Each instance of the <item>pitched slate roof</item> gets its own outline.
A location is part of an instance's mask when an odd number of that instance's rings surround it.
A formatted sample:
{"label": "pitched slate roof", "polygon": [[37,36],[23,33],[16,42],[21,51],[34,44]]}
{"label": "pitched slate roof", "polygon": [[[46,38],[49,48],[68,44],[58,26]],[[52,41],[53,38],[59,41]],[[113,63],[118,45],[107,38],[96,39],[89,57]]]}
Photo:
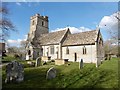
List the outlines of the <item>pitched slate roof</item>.
{"label": "pitched slate roof", "polygon": [[91,30],[93,31],[79,32],[81,33],[72,34],[68,35],[68,36],[64,42],[63,41],[63,46],[74,45],[80,45],[87,44],[91,44],[95,43],[96,39],[97,41],[98,30]]}
{"label": "pitched slate roof", "polygon": [[39,40],[41,45],[45,45],[56,44],[60,43],[60,42],[64,36],[64,34],[65,34],[67,30],[63,30],[59,31],[53,32],[46,34],[42,34]]}

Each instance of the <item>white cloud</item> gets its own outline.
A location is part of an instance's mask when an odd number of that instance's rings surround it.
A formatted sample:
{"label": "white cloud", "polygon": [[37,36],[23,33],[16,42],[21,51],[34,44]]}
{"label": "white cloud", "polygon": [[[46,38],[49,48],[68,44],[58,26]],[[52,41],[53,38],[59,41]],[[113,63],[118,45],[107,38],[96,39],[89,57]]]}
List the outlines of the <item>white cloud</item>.
{"label": "white cloud", "polygon": [[10,39],[6,42],[13,44],[13,43],[17,43],[17,40],[12,40]]}
{"label": "white cloud", "polygon": [[22,40],[26,41],[28,36],[29,35],[23,35],[26,37]]}
{"label": "white cloud", "polygon": [[[101,20],[99,24],[99,27],[102,29],[107,30],[105,31],[110,32],[108,33],[113,35],[113,36],[117,34],[118,34],[118,19],[115,17],[118,16],[118,13],[120,14],[120,12],[118,12],[116,13],[115,13],[109,16],[104,16]],[[113,34],[114,33],[116,34]]]}
{"label": "white cloud", "polygon": [[15,46],[19,47],[20,46],[20,42],[23,40],[19,39],[15,40],[10,39],[8,40],[7,41],[8,45],[11,46]]}
{"label": "white cloud", "polygon": [[60,30],[64,30],[69,28],[72,34],[75,33],[77,33],[85,31],[90,31],[92,29],[87,28],[82,26],[82,27],[77,28],[75,27],[68,27],[62,28],[58,28],[54,30],[51,30],[51,32],[60,31]]}
{"label": "white cloud", "polygon": [[21,6],[21,3],[20,2],[16,2],[17,5]]}
{"label": "white cloud", "polygon": [[101,21],[99,25],[100,25],[101,28],[110,29],[111,27],[114,28],[112,27],[116,28],[115,27],[118,23],[117,19],[114,17],[113,16],[113,15],[109,16],[104,16]]}
{"label": "white cloud", "polygon": [[27,35],[24,35],[25,38],[23,39],[19,39],[15,40],[11,39],[7,40],[7,43],[11,46],[15,46],[19,47],[21,42],[22,41],[26,41],[27,39]]}
{"label": "white cloud", "polygon": [[19,39],[15,40],[9,39],[7,42],[10,44],[19,44],[22,40],[23,39]]}

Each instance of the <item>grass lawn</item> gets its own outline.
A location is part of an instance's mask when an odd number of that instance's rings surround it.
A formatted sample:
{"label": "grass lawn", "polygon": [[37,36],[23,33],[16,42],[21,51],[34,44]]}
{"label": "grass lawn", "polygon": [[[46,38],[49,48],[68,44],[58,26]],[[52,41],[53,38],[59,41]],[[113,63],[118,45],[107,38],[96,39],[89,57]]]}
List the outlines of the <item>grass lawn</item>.
{"label": "grass lawn", "polygon": [[[116,58],[111,59],[113,60],[107,60],[102,63],[100,67],[97,68],[96,69],[95,64],[84,64],[84,68],[80,70],[79,69],[79,63],[75,62],[74,63],[70,62],[70,65],[66,66],[68,65],[55,66],[57,65],[46,65],[38,67],[33,67],[25,68],[24,71],[25,71],[24,76],[25,77],[24,82],[18,83],[20,84],[14,83],[6,84],[4,83],[5,77],[5,70],[2,71],[2,77],[3,83],[2,87],[5,88],[118,88],[118,59]],[[57,72],[57,77],[51,80],[46,80],[46,73],[49,68],[52,67],[52,66],[56,68]]]}

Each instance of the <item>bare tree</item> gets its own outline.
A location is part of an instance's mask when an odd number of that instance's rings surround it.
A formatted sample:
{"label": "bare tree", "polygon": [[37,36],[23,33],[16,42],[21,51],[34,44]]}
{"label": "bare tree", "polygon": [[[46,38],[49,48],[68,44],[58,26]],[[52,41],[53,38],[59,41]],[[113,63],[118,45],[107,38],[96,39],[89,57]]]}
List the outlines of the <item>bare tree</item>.
{"label": "bare tree", "polygon": [[119,11],[113,14],[114,19],[115,17],[117,21],[116,30],[114,30],[110,31],[110,34],[113,40],[114,39],[120,40],[119,34],[120,24],[120,11]]}
{"label": "bare tree", "polygon": [[25,50],[27,43],[27,41],[22,41],[20,42],[21,48],[22,46]]}
{"label": "bare tree", "polygon": [[[110,33],[111,39],[112,41],[113,39],[113,42],[109,41],[108,40],[109,43],[105,43],[107,47],[108,45],[109,44],[109,46],[108,51],[106,47],[105,50],[105,51],[109,52],[110,54],[110,52],[117,55],[118,56],[120,56],[120,50],[119,52],[120,46],[119,47],[120,41],[120,34],[119,36],[120,32],[119,30],[120,28],[120,11],[119,11],[115,13],[114,12],[113,16],[117,21],[116,25],[117,23],[116,28],[114,31],[113,29],[109,30],[108,34],[109,33]],[[113,43],[117,44],[113,46],[114,45],[110,45],[113,44]]]}
{"label": "bare tree", "polygon": [[0,28],[2,31],[0,33],[0,40],[5,41],[6,41],[7,37],[9,37],[10,33],[8,32],[12,31],[16,31],[15,27],[11,21],[7,18],[7,16],[9,13],[9,11],[7,7],[3,6],[4,7],[0,7],[0,14],[2,17],[0,19]]}
{"label": "bare tree", "polygon": [[12,54],[17,53],[18,53],[19,49],[18,51],[18,47],[12,46],[13,47],[8,47],[7,51],[8,49],[8,53]]}

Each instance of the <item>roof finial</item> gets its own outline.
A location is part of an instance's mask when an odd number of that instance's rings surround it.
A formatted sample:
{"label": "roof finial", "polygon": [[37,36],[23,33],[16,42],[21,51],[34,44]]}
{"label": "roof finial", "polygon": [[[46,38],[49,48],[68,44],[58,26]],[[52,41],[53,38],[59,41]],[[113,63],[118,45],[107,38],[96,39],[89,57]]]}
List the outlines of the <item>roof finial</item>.
{"label": "roof finial", "polygon": [[69,28],[69,26],[67,30],[71,30]]}
{"label": "roof finial", "polygon": [[67,25],[66,29],[69,30],[69,27],[71,26]]}

